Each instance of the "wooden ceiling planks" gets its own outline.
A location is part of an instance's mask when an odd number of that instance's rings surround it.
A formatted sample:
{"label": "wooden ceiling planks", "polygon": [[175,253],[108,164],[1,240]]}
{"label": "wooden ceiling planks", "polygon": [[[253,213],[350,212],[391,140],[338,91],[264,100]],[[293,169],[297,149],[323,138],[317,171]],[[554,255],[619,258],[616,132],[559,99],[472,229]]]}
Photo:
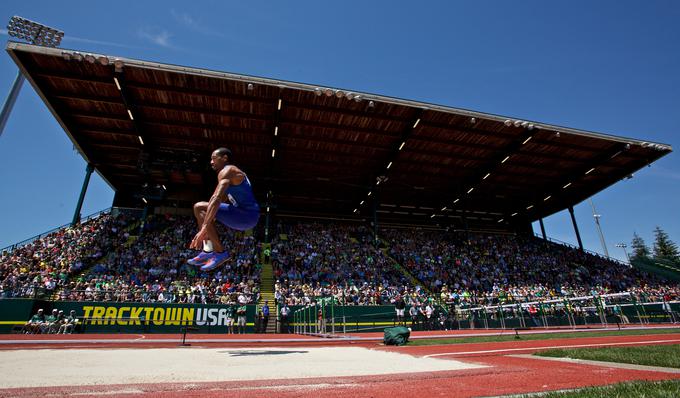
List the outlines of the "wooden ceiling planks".
{"label": "wooden ceiling planks", "polygon": [[[659,149],[636,140],[611,137],[535,123],[534,131],[527,129],[528,122],[384,97],[244,76],[125,59],[123,69],[116,73],[112,64],[72,60],[69,51],[9,43],[9,51],[70,134],[109,182],[133,195],[135,185],[150,179],[176,185],[176,192],[192,192],[186,186],[201,186],[209,172],[208,153],[216,146],[230,146],[238,164],[248,171],[255,186],[272,185],[287,211],[303,210],[349,214],[358,204],[349,202],[375,188],[375,178],[385,173],[389,178],[379,188],[380,201],[397,202],[400,197],[422,202],[435,209],[459,196],[468,208],[474,204],[505,217],[512,206],[522,206],[555,188],[555,184],[571,178],[572,186],[557,200],[524,214],[529,220],[557,211],[580,198],[596,192],[671,151],[670,147]],[[601,157],[617,149],[622,141],[634,144],[608,160]],[[421,215],[435,210],[407,211],[408,216]],[[113,79],[115,75],[125,93],[125,102]],[[139,159],[145,159],[147,171],[139,170]],[[593,167],[597,170],[583,176],[583,170]],[[257,190],[259,200],[265,201],[263,192]],[[128,105],[136,120],[128,118]],[[138,141],[138,134],[144,137],[145,146]],[[402,151],[396,148],[406,139]],[[471,195],[462,194],[473,186]],[[355,102],[355,94],[365,98]],[[495,225],[496,218],[485,220]]]}

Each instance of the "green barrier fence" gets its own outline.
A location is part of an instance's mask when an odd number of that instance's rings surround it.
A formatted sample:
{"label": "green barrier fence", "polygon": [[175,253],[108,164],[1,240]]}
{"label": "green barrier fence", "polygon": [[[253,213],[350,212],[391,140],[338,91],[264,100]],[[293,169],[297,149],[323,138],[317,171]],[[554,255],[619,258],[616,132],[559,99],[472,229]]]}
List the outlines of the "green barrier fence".
{"label": "green barrier fence", "polygon": [[[234,306],[230,309],[228,305],[212,304],[178,304],[144,303],[92,302],[48,301],[25,299],[2,299],[0,303],[0,332],[7,333],[15,331],[29,319],[39,308],[43,308],[46,316],[54,309],[61,310],[68,315],[73,309],[79,321],[76,332],[95,333],[178,333],[188,326],[196,333],[228,333],[229,312],[233,314],[234,333],[239,331],[236,310],[238,306]],[[256,311],[256,305],[246,305],[245,324],[243,332],[251,334],[254,330],[254,322]]]}
{"label": "green barrier fence", "polygon": [[589,296],[528,301],[483,306],[468,304],[452,303],[447,310],[436,305],[433,314],[429,318],[419,311],[413,316],[409,315],[410,306],[406,307],[405,318],[397,320],[394,306],[339,306],[330,298],[316,299],[311,305],[293,307],[292,332],[302,334],[333,334],[355,332],[373,332],[380,331],[389,326],[404,325],[416,330],[494,329],[539,328],[616,327],[617,325],[636,324],[641,326],[657,323],[680,323],[680,302],[638,302],[634,296],[628,293],[618,293],[599,296]]}
{"label": "green barrier fence", "polygon": [[[386,327],[400,324],[408,326],[414,330],[453,329],[493,329],[608,326],[619,324],[635,324],[642,325],[666,323],[680,323],[680,302],[640,302],[633,296],[626,293],[581,297],[480,306],[465,304],[452,304],[447,311],[437,307],[429,319],[419,312],[413,318],[409,314],[410,307],[406,307],[405,318],[397,320],[394,305],[368,306],[349,306],[339,305],[330,298],[317,299],[311,306],[290,306],[290,318],[282,324],[274,311],[269,321],[277,323],[279,333],[291,332],[303,334],[331,334],[381,331]],[[39,308],[43,308],[46,315],[54,309],[61,310],[67,315],[73,309],[80,321],[76,332],[99,333],[177,333],[187,326],[192,327],[196,333],[228,333],[228,305],[214,304],[184,304],[148,303],[47,301],[34,299],[0,299],[0,333],[16,332]],[[256,305],[246,305],[245,333],[255,332]],[[234,332],[238,331],[238,317],[233,315]]]}

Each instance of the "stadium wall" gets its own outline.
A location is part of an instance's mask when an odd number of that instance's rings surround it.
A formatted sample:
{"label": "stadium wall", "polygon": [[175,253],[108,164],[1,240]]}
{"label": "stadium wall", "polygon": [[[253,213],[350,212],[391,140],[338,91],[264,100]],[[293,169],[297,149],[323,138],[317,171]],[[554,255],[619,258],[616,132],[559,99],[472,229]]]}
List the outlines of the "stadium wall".
{"label": "stadium wall", "polygon": [[[1,299],[0,304],[0,333],[17,332],[41,307],[47,315],[54,309],[63,310],[66,315],[73,309],[80,321],[75,333],[180,333],[185,326],[193,328],[191,332],[219,334],[227,333],[226,313],[227,306],[219,304],[177,304],[143,303],[50,301],[30,299]],[[326,333],[382,331],[385,327],[395,325],[395,306],[348,306],[328,305],[323,308]],[[524,327],[518,318],[506,315],[501,321],[499,314],[494,314],[494,307],[489,307],[486,316],[483,312],[461,314],[447,323],[447,328],[476,329],[491,328],[507,328]],[[622,311],[632,323],[664,323],[669,321],[669,312],[665,310],[662,303],[647,303],[637,308],[631,304],[622,305]],[[289,331],[296,326],[306,325],[305,332],[316,332],[319,306],[305,308],[291,305],[291,316],[288,323]],[[525,317],[524,321],[527,327],[569,326],[566,317],[548,316],[542,317]],[[255,316],[258,306],[248,304],[246,314],[246,333],[255,332]],[[599,324],[599,317],[594,314],[587,317],[574,316],[575,325]],[[680,314],[680,303],[672,302],[666,305],[676,314]],[[607,320],[610,324],[616,322],[616,317],[608,315]],[[275,322],[275,311],[273,307],[269,322]],[[442,328],[434,318],[431,327]],[[410,318],[406,315],[406,323],[410,325]],[[424,327],[422,319],[417,329]]]}
{"label": "stadium wall", "polygon": [[[228,333],[226,320],[227,306],[219,304],[181,304],[57,301],[52,301],[29,299],[2,299],[0,303],[0,333],[11,333],[16,327],[24,324],[41,307],[47,316],[53,309],[62,310],[66,316],[73,310],[81,321],[76,332],[83,333],[179,333],[185,325],[197,329],[192,332],[203,333]],[[370,329],[381,330],[386,326],[392,326],[394,318],[394,306],[332,306],[326,306],[324,310],[328,325],[332,324],[329,317],[335,317],[335,323],[339,329],[344,318],[347,325],[361,329]],[[246,333],[252,333],[255,329],[255,316],[259,306],[247,305],[246,318],[247,322]],[[317,317],[313,307],[308,314],[310,323],[315,323]],[[275,322],[275,311],[273,307],[269,322]],[[301,307],[291,306],[291,314]],[[288,326],[293,326],[292,315]]]}

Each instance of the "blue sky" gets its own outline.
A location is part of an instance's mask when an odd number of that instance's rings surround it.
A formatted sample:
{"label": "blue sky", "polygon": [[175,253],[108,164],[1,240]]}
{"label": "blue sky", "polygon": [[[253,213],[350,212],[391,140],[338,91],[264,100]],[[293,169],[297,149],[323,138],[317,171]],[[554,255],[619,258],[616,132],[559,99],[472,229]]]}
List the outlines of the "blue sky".
{"label": "blue sky", "polygon": [[[77,1],[3,1],[0,5],[0,24],[16,14],[66,31],[62,47],[121,56],[330,86],[422,101],[669,144],[680,151],[679,129],[680,123],[680,3],[676,1],[572,1],[559,3],[540,1],[461,1],[421,2],[397,1],[290,2],[232,1],[121,1],[113,2]],[[85,163],[29,84],[25,84],[0,141],[0,248],[71,221],[85,171]],[[651,246],[654,226],[660,225],[676,243],[680,240],[680,159],[675,152],[594,197],[610,254],[621,259],[625,256],[615,243],[630,242],[634,230]],[[88,214],[111,206],[113,195],[111,190],[96,174],[91,181],[82,212]],[[574,207],[586,249],[602,252],[588,201]],[[576,243],[568,212],[564,211],[545,219],[548,236],[571,243]],[[18,69],[4,52],[0,57],[0,97],[4,100]],[[0,39],[7,40],[6,30],[1,30]]]}

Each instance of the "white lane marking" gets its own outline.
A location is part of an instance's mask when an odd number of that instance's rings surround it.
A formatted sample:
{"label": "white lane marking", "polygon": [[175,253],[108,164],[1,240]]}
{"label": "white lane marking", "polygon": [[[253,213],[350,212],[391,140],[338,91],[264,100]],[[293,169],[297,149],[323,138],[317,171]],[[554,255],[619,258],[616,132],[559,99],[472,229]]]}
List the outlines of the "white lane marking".
{"label": "white lane marking", "polygon": [[281,389],[302,390],[316,389],[327,388],[361,388],[364,386],[361,384],[346,384],[319,383],[317,384],[301,384],[281,385],[263,386],[241,387],[231,388],[231,390],[277,390]]}
{"label": "white lane marking", "polygon": [[443,356],[467,355],[472,354],[480,354],[495,353],[534,350],[551,349],[566,348],[577,348],[594,347],[611,346],[634,345],[680,342],[680,339],[673,339],[671,340],[654,340],[631,342],[627,342],[590,344],[570,345],[541,346],[539,347],[513,348],[505,349],[459,352],[453,352],[432,354],[424,356],[425,358]]}
{"label": "white lane marking", "polygon": [[[96,396],[108,395],[131,394],[142,394],[146,392],[144,390],[134,389],[123,389],[121,390],[100,391],[88,392],[71,392],[66,394],[70,396]],[[49,394],[46,396],[58,396],[62,397],[65,395],[59,394]]]}
{"label": "white lane marking", "polygon": [[673,373],[675,374],[680,373],[680,369],[676,368],[643,365],[627,363],[589,360],[565,357],[548,357],[529,354],[516,354],[507,356],[527,359],[542,360],[571,363],[586,365],[591,365],[603,367],[627,369],[645,371],[649,371],[669,373]]}

